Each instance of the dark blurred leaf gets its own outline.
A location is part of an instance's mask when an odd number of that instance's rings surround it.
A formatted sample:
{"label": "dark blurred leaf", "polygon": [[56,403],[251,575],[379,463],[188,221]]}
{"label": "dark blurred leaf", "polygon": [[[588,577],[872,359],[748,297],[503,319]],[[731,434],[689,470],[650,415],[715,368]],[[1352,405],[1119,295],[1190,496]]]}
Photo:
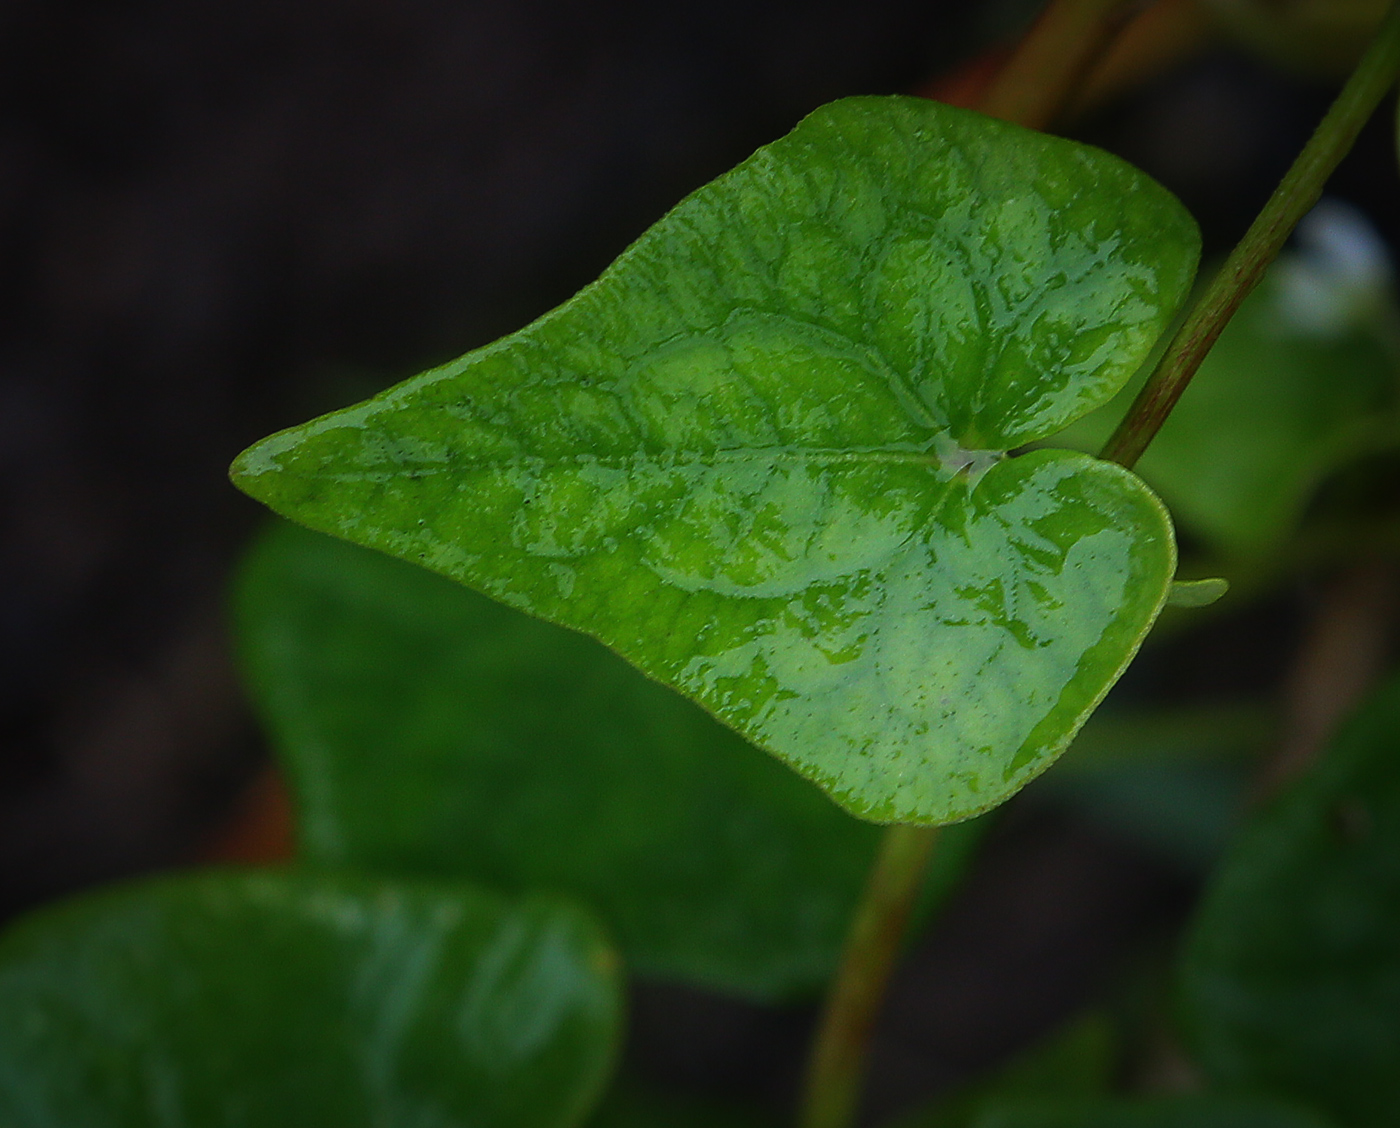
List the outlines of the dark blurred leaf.
{"label": "dark blurred leaf", "polygon": [[1106,705],[1088,721],[1069,750],[1046,779],[1099,771],[1104,768],[1150,764],[1226,764],[1246,767],[1276,735],[1277,723],[1273,709],[1249,702],[1157,708],[1116,708]]}
{"label": "dark blurred leaf", "polygon": [[1107,1091],[1114,1069],[1116,1052],[1113,1027],[1106,1017],[1092,1013],[1078,1019],[988,1077],[898,1119],[896,1128],[972,1128],[984,1111],[1007,1100],[1023,1098],[1078,1098],[1096,1096]]}
{"label": "dark blurred leaf", "polygon": [[[298,800],[302,850],[315,861],[470,878],[508,889],[556,888],[589,900],[610,918],[628,960],[639,969],[766,997],[813,989],[833,970],[851,911],[876,847],[880,830],[846,815],[817,790],[675,693],[647,679],[593,640],[508,609],[417,567],[300,528],[279,524],[256,546],[243,569],[237,599],[243,657],[255,699],[275,736]],[[946,831],[929,878],[930,897],[944,896],[958,877],[980,832],[980,820]]]}
{"label": "dark blurred leaf", "polygon": [[624,1081],[609,1090],[586,1128],[778,1128],[772,1121],[748,1110],[698,1099],[660,1093],[631,1081]]}
{"label": "dark blurred leaf", "polygon": [[1220,858],[1234,832],[1251,777],[1243,768],[1228,764],[1147,762],[1138,764],[1121,764],[1059,776],[1048,776],[1038,787],[1037,796],[1067,807],[1172,866],[1194,873],[1204,873]]}
{"label": "dark blurred leaf", "polygon": [[1080,1102],[1018,1102],[988,1109],[970,1124],[968,1128],[1329,1128],[1328,1122],[1311,1112],[1271,1101],[1209,1096]]}
{"label": "dark blurred leaf", "polygon": [[1400,682],[1389,683],[1353,718],[1318,765],[1244,829],[1207,894],[1186,947],[1181,978],[1182,1014],[1201,1067],[1219,1087],[1275,1090],[1331,1111],[1343,1125],[1362,1128],[1395,1126],[1400,1108]]}
{"label": "dark blurred leaf", "polygon": [[1253,760],[1272,738],[1276,725],[1270,710],[1255,705],[1241,704],[1163,710],[1101,709],[1086,725],[1065,757],[1028,791],[1028,796],[1068,809],[1170,865],[1194,874],[1204,873],[1219,859],[1235,830],[1249,786]]}
{"label": "dark blurred leaf", "polygon": [[1272,63],[1313,78],[1340,79],[1346,76],[1361,58],[1389,6],[1390,0],[1231,0],[1204,0],[1205,6],[1238,41]]}
{"label": "dark blurred leaf", "polygon": [[1109,153],[917,98],[850,98],[822,107],[732,171],[691,194],[573,299],[516,333],[362,404],[263,440],[234,463],[236,484],[287,517],[436,570],[520,609],[592,634],[818,784],[853,813],[876,822],[948,823],[995,807],[1053,762],[1134,654],[1160,609],[1176,565],[1172,525],[1158,499],[1124,468],[1060,450],[1002,457],[1105,402],[1139,366],[1189,287],[1199,246],[1194,221],[1165,189]]}
{"label": "dark blurred leaf", "polygon": [[32,914],[0,938],[0,1124],[15,1128],[139,1128],[170,1125],[197,1128],[380,1128],[385,1125],[567,1128],[580,1122],[596,1100],[614,1057],[621,1010],[614,955],[589,917],[564,902],[538,898],[509,902],[464,886],[379,881],[356,876],[285,872],[218,872],[166,878],[95,893]]}

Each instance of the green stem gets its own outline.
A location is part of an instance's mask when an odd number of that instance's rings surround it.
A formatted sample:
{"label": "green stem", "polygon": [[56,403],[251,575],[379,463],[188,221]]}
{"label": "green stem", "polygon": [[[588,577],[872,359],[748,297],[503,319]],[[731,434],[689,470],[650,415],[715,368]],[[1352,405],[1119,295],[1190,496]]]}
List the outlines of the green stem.
{"label": "green stem", "polygon": [[1066,105],[1082,79],[1119,30],[1130,8],[1126,0],[1050,0],[976,106],[982,113],[1036,129],[1044,129]]}
{"label": "green stem", "polygon": [[939,828],[898,825],[888,826],[851,925],[838,974],[827,998],[808,1069],[799,1121],[800,1128],[848,1128],[855,1116],[871,1030],[905,934],[912,906],[921,887]]}
{"label": "green stem", "polygon": [[1357,135],[1400,72],[1400,4],[1393,4],[1369,49],[1316,131],[1227,261],[1180,327],[1152,374],[1099,456],[1131,468],[1156,434],[1232,315],[1258,282],[1296,225],[1316,202],[1328,177],[1352,146]]}

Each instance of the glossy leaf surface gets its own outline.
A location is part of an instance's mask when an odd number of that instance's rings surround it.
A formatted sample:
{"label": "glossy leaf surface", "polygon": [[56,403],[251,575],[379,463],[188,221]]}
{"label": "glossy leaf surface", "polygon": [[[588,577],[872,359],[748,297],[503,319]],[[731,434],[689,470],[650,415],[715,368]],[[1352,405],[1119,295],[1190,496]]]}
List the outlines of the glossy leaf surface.
{"label": "glossy leaf surface", "polygon": [[[817,989],[834,969],[851,913],[878,845],[879,829],[848,816],[817,790],[677,694],[647,679],[593,640],[521,614],[408,563],[281,523],[260,540],[242,569],[236,603],[243,663],[257,704],[274,737],[296,795],[301,851],[316,862],[472,879],[506,890],[550,888],[576,895],[604,913],[631,967],[761,998]],[[982,829],[978,820],[948,829],[931,866],[929,895],[936,900],[956,882]]]}
{"label": "glossy leaf surface", "polygon": [[271,872],[215,872],[167,878],[92,894],[30,915],[0,939],[0,1122],[12,1128],[344,1128],[394,1126],[569,1126],[581,1123],[601,1090],[614,1056],[621,1007],[613,954],[588,916],[564,903],[540,898],[510,902],[461,886],[379,882],[361,877]]}
{"label": "glossy leaf surface", "polygon": [[[1336,203],[1317,208],[1299,228],[1304,250],[1283,254],[1226,328],[1135,469],[1167,502],[1178,522],[1226,554],[1263,552],[1291,531],[1324,475],[1360,453],[1400,443],[1400,354],[1396,350],[1400,319],[1390,287],[1390,273],[1381,238],[1358,214]],[[1135,386],[1055,440],[1088,451],[1097,450],[1128,406]]]}
{"label": "glossy leaf surface", "polygon": [[1175,566],[1171,524],[1157,499],[1122,468],[1063,451],[1001,459],[1002,451],[1049,435],[1110,397],[1138,366],[1188,288],[1198,246],[1195,226],[1175,199],[1135,169],[1097,150],[919,99],[855,98],[822,107],[786,136],[681,203],[572,300],[514,335],[351,408],[263,441],[234,464],[238,485],[294,520],[426,565],[513,606],[593,635],[821,785],[854,813],[876,821],[949,822],[991,808],[1052,762],[1131,657],[1160,607]]}
{"label": "glossy leaf surface", "polygon": [[1392,682],[1354,718],[1321,762],[1246,828],[1226,859],[1206,897],[1186,949],[1182,975],[1183,1014],[1199,1064],[1217,1086],[1275,1090],[1333,1112],[1340,1124],[1361,1128],[1393,1125],[1400,1102],[1400,682]]}
{"label": "glossy leaf surface", "polygon": [[1224,1097],[1202,1096],[1198,1097],[1125,1100],[1103,1100],[1091,1102],[1045,1102],[1009,1104],[986,1110],[969,1128],[1332,1128],[1329,1122],[1308,1110],[1291,1107],[1274,1101]]}

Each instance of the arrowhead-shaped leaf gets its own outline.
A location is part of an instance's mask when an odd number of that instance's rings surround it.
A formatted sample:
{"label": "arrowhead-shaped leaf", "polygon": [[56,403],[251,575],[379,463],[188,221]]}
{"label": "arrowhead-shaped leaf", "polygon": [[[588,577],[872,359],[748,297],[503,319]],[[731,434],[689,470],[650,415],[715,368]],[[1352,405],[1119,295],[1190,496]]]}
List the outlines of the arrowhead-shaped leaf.
{"label": "arrowhead-shaped leaf", "polygon": [[[632,969],[767,999],[818,989],[834,970],[851,914],[878,844],[880,830],[847,815],[817,790],[677,694],[651,681],[593,640],[527,616],[407,563],[280,522],[251,551],[238,578],[236,606],[241,655],[255,703],[270,729],[296,796],[300,853],[317,863],[469,879],[507,890],[550,888],[585,900],[602,912]],[[979,819],[948,829],[933,856],[927,894],[947,895],[970,857],[984,824]]]}
{"label": "arrowhead-shaped leaf", "polygon": [[1393,1126],[1400,1103],[1400,755],[1400,681],[1392,681],[1354,717],[1319,764],[1245,828],[1209,889],[1186,947],[1182,973],[1183,1014],[1198,1062],[1215,1085],[1237,1089],[1274,1090],[1325,1109],[1352,1128]]}
{"label": "arrowhead-shaped leaf", "polygon": [[1001,459],[1006,450],[1049,435],[1111,396],[1141,362],[1188,287],[1198,246],[1194,224],[1171,195],[1128,165],[1096,150],[918,99],[862,98],[833,103],[676,207],[574,299],[514,335],[359,405],[265,440],[238,459],[238,485],[294,520],[421,563],[518,608],[591,634],[823,786],[851,811],[875,821],[941,823],[996,805],[1053,760],[1128,662],[1162,604],[1175,564],[1170,520],[1154,495],[1123,469],[1064,451]]}
{"label": "arrowhead-shaped leaf", "polygon": [[25,1128],[125,1128],[140,1125],[214,1125],[227,1128],[368,1128],[391,1124],[517,1128],[571,1128],[583,1120],[602,1088],[613,1060],[621,1010],[615,958],[589,917],[564,902],[534,898],[511,903],[460,885],[382,882],[354,876],[268,872],[189,875],[107,890],[35,913],[0,937],[0,1123]]}

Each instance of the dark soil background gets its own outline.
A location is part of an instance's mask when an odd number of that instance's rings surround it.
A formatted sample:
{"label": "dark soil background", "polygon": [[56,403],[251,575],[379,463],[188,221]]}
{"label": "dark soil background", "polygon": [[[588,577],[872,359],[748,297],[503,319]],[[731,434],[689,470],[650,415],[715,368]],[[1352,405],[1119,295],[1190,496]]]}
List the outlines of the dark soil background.
{"label": "dark soil background", "polygon": [[[781,133],[818,103],[850,93],[907,92],[1016,28],[1031,4],[1013,2],[721,0],[700,6],[443,1],[8,0],[0,8],[0,917],[93,883],[200,859],[268,757],[232,670],[221,609],[228,572],[261,512],[226,484],[227,463],[247,443],[481,345],[562,301],[682,195]],[[1024,803],[1002,823],[965,892],[918,948],[893,993],[878,1047],[871,1115],[889,1112],[1007,1054],[1132,975],[1137,951],[1162,949],[1190,905],[1195,879],[1061,813]],[[1078,135],[1126,155],[1177,191],[1200,218],[1213,251],[1239,234],[1320,115],[1331,92],[1217,47],[1075,126]],[[641,1072],[693,1092],[752,1097],[777,1110],[788,1101],[811,1011],[759,1009],[665,984],[638,985],[631,1059]],[[1136,677],[1139,692],[1272,687],[1282,669],[1299,602],[1285,600],[1185,659],[1158,658]],[[1398,241],[1393,139],[1376,121],[1334,182]]]}

